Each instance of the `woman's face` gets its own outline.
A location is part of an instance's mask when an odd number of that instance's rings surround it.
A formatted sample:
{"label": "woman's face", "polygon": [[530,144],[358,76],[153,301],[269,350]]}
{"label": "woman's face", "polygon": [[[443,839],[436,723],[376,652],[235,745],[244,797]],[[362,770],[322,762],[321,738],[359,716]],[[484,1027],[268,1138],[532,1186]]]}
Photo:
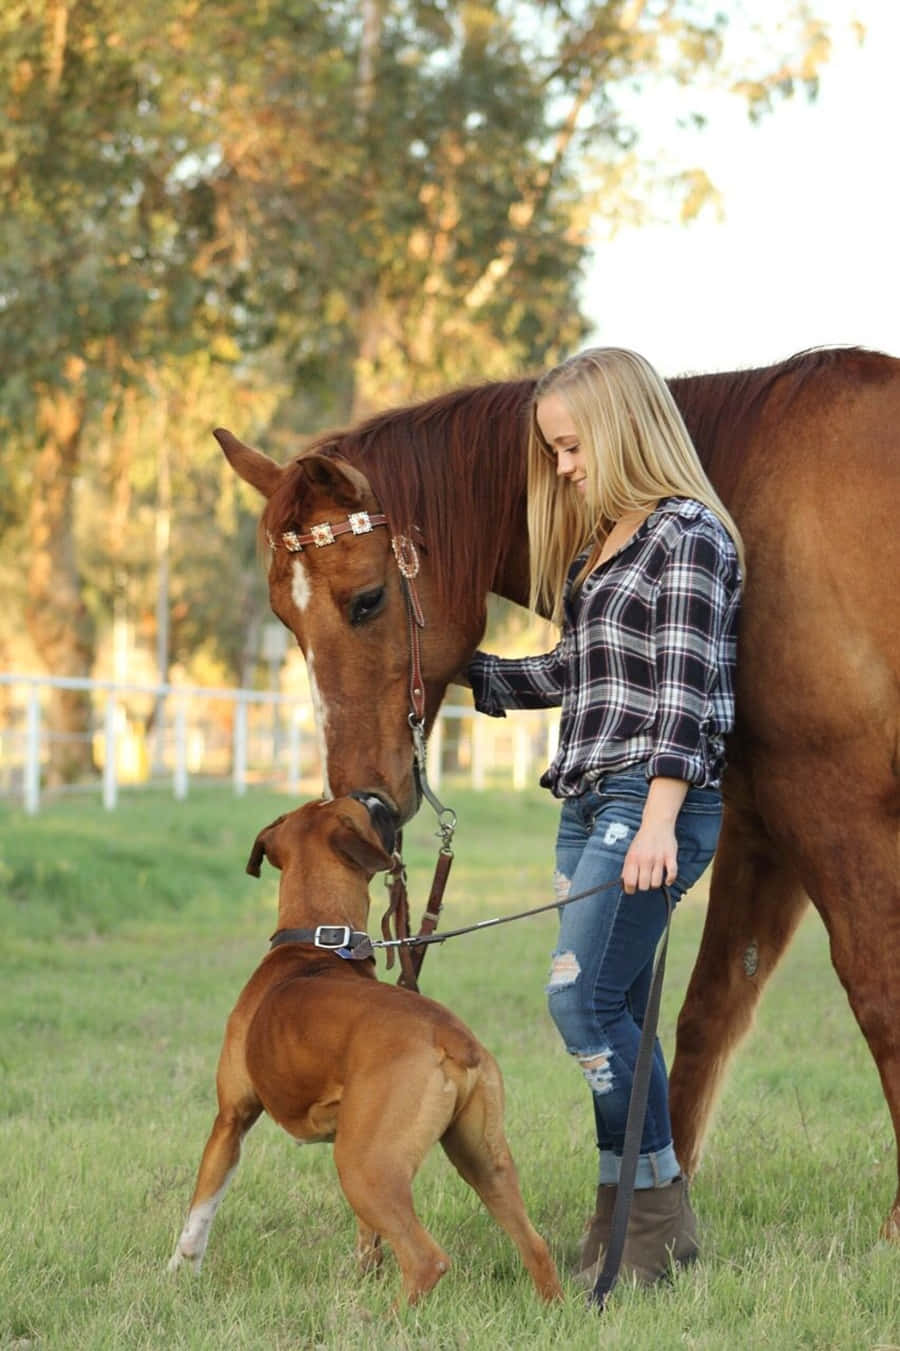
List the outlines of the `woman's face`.
{"label": "woman's face", "polygon": [[568,480],[582,496],[586,491],[587,467],[584,451],[579,442],[572,416],[560,396],[550,392],[538,399],[535,410],[536,420],[544,441],[556,457],[556,472],[559,477]]}

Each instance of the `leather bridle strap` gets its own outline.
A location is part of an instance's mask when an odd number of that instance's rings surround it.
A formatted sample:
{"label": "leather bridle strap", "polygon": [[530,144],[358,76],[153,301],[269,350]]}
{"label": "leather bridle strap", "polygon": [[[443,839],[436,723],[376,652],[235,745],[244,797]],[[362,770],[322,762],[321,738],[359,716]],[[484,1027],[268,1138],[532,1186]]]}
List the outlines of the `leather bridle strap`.
{"label": "leather bridle strap", "polygon": [[[388,940],[385,945],[388,970],[392,967],[393,949],[397,947],[401,969],[398,984],[418,993],[417,975],[420,964],[416,964],[408,945],[410,938],[410,915],[406,871],[402,858],[402,832],[397,831],[395,847],[391,869],[385,874],[385,883],[388,889],[389,903],[381,923],[383,939]],[[390,939],[392,919],[397,942]]]}
{"label": "leather bridle strap", "polygon": [[409,689],[411,712],[417,722],[423,723],[425,715],[425,690],[422,669],[420,632],[425,628],[425,619],[415,584],[415,579],[418,575],[420,566],[417,551],[408,536],[396,535],[391,538],[391,546],[403,581],[410,640],[410,672]]}
{"label": "leather bridle strap", "polygon": [[[388,525],[388,519],[385,514],[360,511],[349,514],[345,520],[337,523],[325,522],[313,525],[307,532],[289,531],[282,532],[281,540],[288,552],[302,552],[304,548],[310,545],[320,548],[332,544],[337,537],[349,533],[360,535],[370,533],[374,528]],[[268,537],[270,547],[275,548],[275,542],[270,533]]]}

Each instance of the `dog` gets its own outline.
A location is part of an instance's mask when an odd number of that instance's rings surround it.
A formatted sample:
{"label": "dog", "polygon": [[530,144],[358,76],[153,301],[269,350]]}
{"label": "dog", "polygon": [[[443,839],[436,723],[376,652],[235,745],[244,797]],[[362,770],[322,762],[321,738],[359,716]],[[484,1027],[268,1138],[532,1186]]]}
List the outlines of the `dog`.
{"label": "dog", "polygon": [[244,988],[228,1020],[217,1073],[218,1112],[201,1161],[189,1213],[168,1268],[173,1271],[186,1263],[199,1272],[215,1214],[238,1162],[243,1137],[264,1111],[299,1142],[331,1142],[341,1187],[358,1220],[356,1254],[363,1272],[381,1264],[381,1237],[391,1246],[401,1272],[403,1298],[412,1305],[435,1286],[451,1265],[448,1256],[421,1224],[413,1209],[412,1181],[426,1153],[438,1139],[452,1163],[514,1242],[540,1296],[549,1301],[563,1296],[556,1268],[546,1243],[529,1221],[504,1131],[502,1075],[494,1058],[459,1018],[441,1004],[410,990],[378,981],[367,928],[370,878],[391,865],[394,842],[393,817],[378,798],[361,796],[309,803],[277,819],[257,835],[246,870],[258,877],[263,857],[280,870],[277,930],[270,949]]}

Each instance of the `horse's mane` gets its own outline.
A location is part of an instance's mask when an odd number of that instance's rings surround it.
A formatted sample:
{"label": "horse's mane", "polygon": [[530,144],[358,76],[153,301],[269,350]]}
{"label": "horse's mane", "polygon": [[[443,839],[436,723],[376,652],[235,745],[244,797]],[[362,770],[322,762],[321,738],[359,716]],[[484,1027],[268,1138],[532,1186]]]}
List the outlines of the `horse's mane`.
{"label": "horse's mane", "polygon": [[482,603],[509,548],[516,542],[524,513],[527,414],[534,381],[523,379],[460,388],[426,401],[376,414],[356,426],[318,436],[288,469],[286,478],[266,514],[266,525],[275,535],[290,525],[301,525],[296,516],[301,461],[312,452],[339,455],[364,472],[395,533],[415,534],[424,541],[440,604],[452,613],[462,613]]}
{"label": "horse's mane", "polygon": [[778,384],[779,408],[782,416],[813,379],[831,375],[837,383],[859,383],[862,378],[883,378],[890,363],[883,355],[857,347],[807,349],[773,365],[743,370],[676,377],[667,381],[706,469],[727,499],[730,466],[734,472],[741,463],[747,442],[753,433],[763,408]]}
{"label": "horse's mane", "polygon": [[[535,380],[522,379],[459,388],[429,400],[376,414],[356,426],[318,436],[292,464],[266,512],[265,524],[274,535],[290,526],[306,528],[312,523],[300,519],[302,460],[311,453],[339,455],[357,466],[366,476],[395,532],[409,534],[415,527],[427,550],[440,604],[452,613],[466,613],[483,602],[510,549],[522,546],[525,514],[527,416]],[[887,377],[893,365],[887,357],[861,348],[817,348],[763,368],[676,377],[668,381],[704,465],[727,505],[732,476],[738,469],[764,407],[778,385],[779,413],[783,414],[814,378],[826,377],[829,390]]]}

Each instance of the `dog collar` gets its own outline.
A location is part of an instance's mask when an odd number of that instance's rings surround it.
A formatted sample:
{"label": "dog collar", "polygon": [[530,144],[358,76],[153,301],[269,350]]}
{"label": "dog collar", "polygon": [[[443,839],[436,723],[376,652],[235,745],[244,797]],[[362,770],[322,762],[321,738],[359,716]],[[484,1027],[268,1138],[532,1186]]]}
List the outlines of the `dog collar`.
{"label": "dog collar", "polygon": [[359,960],[374,956],[371,939],[367,933],[353,930],[347,925],[320,925],[313,929],[282,929],[275,932],[270,938],[270,948],[292,942],[310,944],[320,949],[333,952],[344,959]]}

